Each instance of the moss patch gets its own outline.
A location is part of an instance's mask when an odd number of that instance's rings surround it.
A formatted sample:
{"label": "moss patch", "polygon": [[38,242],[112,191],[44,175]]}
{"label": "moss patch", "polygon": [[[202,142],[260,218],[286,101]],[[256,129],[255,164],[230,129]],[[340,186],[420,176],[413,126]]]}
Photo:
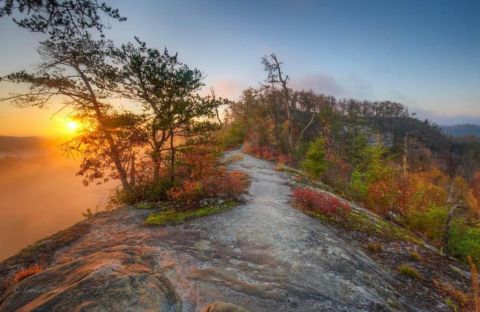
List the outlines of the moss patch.
{"label": "moss patch", "polygon": [[157,208],[157,205],[155,203],[149,202],[144,202],[146,201],[142,202],[141,202],[134,205],[135,208],[140,209],[152,209]]}
{"label": "moss patch", "polygon": [[404,229],[380,218],[372,217],[361,211],[352,210],[346,223],[346,227],[356,231],[365,232],[376,236],[394,240],[407,241],[417,244],[422,245],[425,243],[420,239],[411,234],[408,230]]}
{"label": "moss patch", "polygon": [[240,203],[236,201],[227,201],[227,202],[220,204],[206,206],[195,210],[180,212],[172,210],[168,210],[153,214],[149,215],[146,220],[145,223],[149,225],[171,225],[180,224],[192,219],[194,219],[211,215],[226,211],[238,205]]}

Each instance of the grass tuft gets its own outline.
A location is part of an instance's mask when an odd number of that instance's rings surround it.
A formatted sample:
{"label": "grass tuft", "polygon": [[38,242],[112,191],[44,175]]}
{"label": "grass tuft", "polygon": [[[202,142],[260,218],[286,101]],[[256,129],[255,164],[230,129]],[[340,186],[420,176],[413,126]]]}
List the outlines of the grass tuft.
{"label": "grass tuft", "polygon": [[377,253],[382,251],[382,244],[377,242],[370,242],[367,244],[367,248],[370,252],[374,253]]}
{"label": "grass tuft", "polygon": [[410,258],[415,261],[420,262],[424,259],[423,258],[420,254],[420,253],[414,250],[410,252]]}
{"label": "grass tuft", "polygon": [[407,276],[414,279],[420,279],[421,277],[421,276],[420,272],[413,267],[407,264],[401,264],[398,268],[398,272],[402,275]]}
{"label": "grass tuft", "polygon": [[143,201],[144,202],[140,202],[134,205],[135,208],[140,209],[152,209],[156,208],[156,204],[155,203]]}

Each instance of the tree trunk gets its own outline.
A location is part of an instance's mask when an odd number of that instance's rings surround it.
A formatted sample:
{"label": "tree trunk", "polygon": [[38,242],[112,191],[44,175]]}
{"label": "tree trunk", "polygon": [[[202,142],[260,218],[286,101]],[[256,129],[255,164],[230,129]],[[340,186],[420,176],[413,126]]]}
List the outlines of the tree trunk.
{"label": "tree trunk", "polygon": [[171,152],[170,167],[171,181],[174,182],[175,178],[175,156],[174,137],[174,133],[173,128],[170,128],[170,148]]}
{"label": "tree trunk", "polygon": [[110,151],[109,155],[112,160],[113,161],[121,182],[123,188],[127,193],[131,193],[132,189],[128,180],[128,176],[126,171],[121,161],[120,154],[116,144],[111,133],[103,124],[104,117],[97,99],[88,79],[78,65],[75,65],[74,67],[82,79],[86,86],[90,95],[94,110],[97,122],[99,123],[109,145]]}

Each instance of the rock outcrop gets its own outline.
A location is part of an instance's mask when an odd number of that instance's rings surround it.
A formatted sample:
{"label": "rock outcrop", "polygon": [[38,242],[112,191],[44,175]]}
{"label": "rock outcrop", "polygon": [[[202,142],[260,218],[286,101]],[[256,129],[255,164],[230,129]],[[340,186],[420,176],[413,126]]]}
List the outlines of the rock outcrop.
{"label": "rock outcrop", "polygon": [[[234,169],[243,170],[249,174],[252,182],[244,204],[227,212],[191,221],[181,225],[158,227],[144,225],[143,221],[150,211],[126,207],[94,216],[73,227],[84,229],[81,235],[72,235],[67,229],[63,235],[71,237],[65,245],[58,237],[54,240],[45,240],[0,264],[0,278],[4,280],[0,303],[0,311],[200,311],[213,302],[229,302],[210,306],[211,311],[227,311],[235,305],[249,311],[423,311],[412,304],[392,287],[394,276],[363,253],[359,247],[341,239],[327,226],[290,206],[290,178],[284,173],[275,171],[269,162],[243,155],[243,159],[231,165]],[[40,265],[45,269],[14,284],[12,279],[16,272],[32,264]]]}
{"label": "rock outcrop", "polygon": [[1,311],[168,311],[174,312],[181,311],[181,302],[171,282],[161,272],[157,272],[152,250],[144,247],[135,247],[120,245],[56,264],[30,277],[24,279],[9,289],[2,297]]}

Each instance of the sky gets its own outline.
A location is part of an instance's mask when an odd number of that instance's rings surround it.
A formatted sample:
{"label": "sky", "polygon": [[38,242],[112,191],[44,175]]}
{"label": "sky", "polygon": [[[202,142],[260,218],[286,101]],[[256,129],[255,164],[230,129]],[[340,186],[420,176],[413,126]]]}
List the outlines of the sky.
{"label": "sky", "polygon": [[[118,9],[128,19],[122,23],[110,21],[111,29],[106,34],[117,43],[132,41],[136,35],[151,46],[179,53],[180,60],[203,71],[206,76],[206,90],[213,85],[217,94],[237,100],[244,88],[257,86],[265,79],[260,57],[274,52],[284,63],[284,69],[291,79],[290,85],[296,89],[309,89],[343,98],[398,101],[406,105],[421,118],[427,118],[440,124],[471,123],[480,124],[480,1],[456,1],[432,0],[412,1],[300,0],[254,1],[214,0],[210,1],[192,0],[165,1],[161,0],[112,0],[107,2]],[[0,75],[23,69],[30,69],[39,61],[35,48],[43,36],[20,29],[9,20],[4,18],[0,22]],[[65,124],[65,113],[52,116],[55,109],[40,112],[35,109],[21,109],[0,102],[0,134],[17,135],[51,135]],[[0,98],[13,90],[15,86],[0,83]]]}

